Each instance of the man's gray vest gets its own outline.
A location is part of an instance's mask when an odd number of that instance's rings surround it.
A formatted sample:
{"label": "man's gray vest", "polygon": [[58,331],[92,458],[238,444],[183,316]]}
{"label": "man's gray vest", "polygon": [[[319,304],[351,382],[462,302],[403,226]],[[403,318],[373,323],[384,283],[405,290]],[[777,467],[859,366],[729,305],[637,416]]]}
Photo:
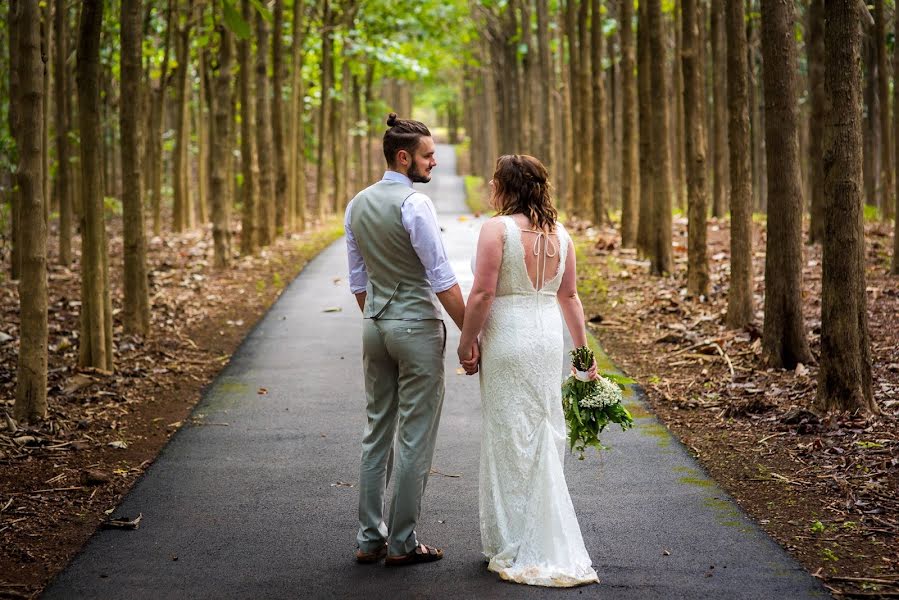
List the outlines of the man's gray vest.
{"label": "man's gray vest", "polygon": [[415,320],[442,319],[442,312],[436,296],[432,290],[424,269],[411,243],[409,234],[402,224],[402,205],[416,192],[403,183],[383,180],[361,191],[352,201],[350,226],[365,264],[368,277],[367,294],[364,309],[364,318]]}

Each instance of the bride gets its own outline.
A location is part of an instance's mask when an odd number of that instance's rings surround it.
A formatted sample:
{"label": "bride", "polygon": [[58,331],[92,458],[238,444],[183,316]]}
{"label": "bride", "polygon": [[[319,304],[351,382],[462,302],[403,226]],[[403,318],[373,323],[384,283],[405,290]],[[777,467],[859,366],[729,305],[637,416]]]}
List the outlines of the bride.
{"label": "bride", "polygon": [[[565,588],[598,581],[585,547],[564,477],[563,466],[566,433],[561,400],[561,369],[563,354],[562,316],[576,346],[587,345],[583,310],[576,288],[575,252],[571,239],[556,218],[545,167],[533,156],[508,154],[498,159],[491,184],[491,201],[498,215],[483,224],[477,248],[474,284],[466,307],[458,357],[469,374],[478,371],[477,357],[472,356],[473,343],[480,337],[480,378],[483,418],[480,463],[480,523],[483,551],[490,569],[511,582]],[[589,376],[597,377],[594,363]]]}

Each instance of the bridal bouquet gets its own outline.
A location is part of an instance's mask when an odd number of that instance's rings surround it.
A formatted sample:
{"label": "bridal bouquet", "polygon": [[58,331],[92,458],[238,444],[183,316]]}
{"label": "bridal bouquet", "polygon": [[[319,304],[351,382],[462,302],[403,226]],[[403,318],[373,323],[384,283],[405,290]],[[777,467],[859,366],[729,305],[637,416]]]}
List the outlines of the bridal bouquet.
{"label": "bridal bouquet", "polygon": [[632,417],[622,403],[622,385],[633,381],[615,374],[601,376],[595,380],[589,380],[587,373],[594,361],[594,353],[585,345],[572,351],[572,362],[576,372],[563,383],[562,391],[563,407],[566,422],[569,432],[569,444],[572,451],[576,450],[580,452],[580,459],[584,458],[583,452],[589,445],[601,450],[602,446],[598,436],[609,423],[617,423],[625,430],[633,426]]}

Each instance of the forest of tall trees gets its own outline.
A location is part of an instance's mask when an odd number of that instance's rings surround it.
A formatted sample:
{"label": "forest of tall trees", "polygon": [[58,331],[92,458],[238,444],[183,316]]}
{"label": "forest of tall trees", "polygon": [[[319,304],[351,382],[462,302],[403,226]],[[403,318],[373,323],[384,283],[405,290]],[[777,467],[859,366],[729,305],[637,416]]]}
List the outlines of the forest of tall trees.
{"label": "forest of tall trees", "polygon": [[[672,273],[672,208],[688,216],[687,294],[700,299],[708,294],[707,215],[727,220],[730,232],[730,270],[726,324],[733,328],[747,327],[757,320],[752,277],[754,215],[767,216],[763,346],[768,365],[787,369],[811,360],[801,311],[802,247],[804,242],[823,244],[822,339],[828,343],[822,351],[818,407],[878,411],[871,399],[870,353],[865,319],[864,218],[890,221],[896,205],[891,132],[899,125],[889,99],[892,52],[899,50],[885,35],[888,23],[899,24],[893,3],[875,1],[872,11],[862,2],[788,2],[760,0],[610,2],[566,1],[552,7],[521,1],[481,7],[474,15],[483,31],[474,50],[476,61],[466,67],[466,128],[471,138],[473,170],[486,173],[495,154],[515,152],[536,154],[550,165],[561,206],[569,216],[600,224],[614,211],[624,247],[637,247],[657,276]],[[533,71],[553,96],[534,105],[527,104]],[[897,273],[897,254],[894,243],[892,271]],[[536,122],[543,135],[529,136]],[[608,135],[594,135],[597,126]]]}
{"label": "forest of tall trees", "polygon": [[[872,398],[864,267],[864,218],[888,221],[897,213],[897,111],[891,111],[890,77],[899,71],[899,47],[887,33],[899,29],[894,3],[876,0],[871,9],[856,0],[646,0],[511,0],[507,2],[311,0],[13,0],[0,4],[0,99],[0,170],[2,253],[6,276],[18,281],[21,306],[16,417],[36,421],[46,416],[48,261],[79,270],[81,285],[78,367],[114,370],[116,321],[130,334],[152,335],[146,264],[147,237],[210,228],[216,269],[232,269],[235,257],[258,252],[278,238],[311,229],[341,213],[353,192],[374,179],[382,167],[378,143],[387,110],[428,120],[440,137],[454,141],[464,133],[470,174],[488,177],[498,154],[531,153],[546,162],[566,217],[619,228],[623,246],[637,248],[660,278],[679,268],[672,255],[672,217],[680,213],[689,219],[686,294],[700,301],[709,295],[707,218],[716,218],[730,228],[727,326],[748,327],[764,309],[763,343],[769,365],[790,368],[810,358],[801,312],[802,244],[822,244],[824,261],[821,320],[819,407],[878,410]],[[752,293],[752,256],[766,249],[764,306]],[[111,220],[120,220],[125,260],[111,265],[108,248]],[[767,215],[767,248],[753,248],[753,215]],[[122,306],[112,305],[110,269],[124,270]],[[899,242],[893,238],[892,272],[899,275]]]}
{"label": "forest of tall trees", "polygon": [[[459,79],[446,81],[446,72],[461,64],[464,28],[450,33],[430,17],[436,11],[456,22],[468,11],[464,3],[434,4],[415,12],[409,3],[289,0],[99,0],[16,1],[0,3],[2,125],[0,129],[0,175],[3,276],[19,283],[21,329],[15,415],[21,422],[40,421],[47,416],[48,261],[79,271],[81,285],[77,368],[114,370],[118,322],[126,335],[152,336],[147,261],[147,236],[173,237],[190,230],[210,228],[216,269],[233,268],[234,257],[256,253],[280,237],[317,228],[340,213],[351,195],[383,166],[376,145],[388,110],[412,111],[412,85],[429,86],[435,115],[454,111]],[[110,269],[122,269],[121,307],[112,302]],[[109,244],[121,232],[122,264],[110,264]],[[391,22],[405,18],[407,32],[396,32]],[[418,50],[423,38],[437,42],[429,52]]]}

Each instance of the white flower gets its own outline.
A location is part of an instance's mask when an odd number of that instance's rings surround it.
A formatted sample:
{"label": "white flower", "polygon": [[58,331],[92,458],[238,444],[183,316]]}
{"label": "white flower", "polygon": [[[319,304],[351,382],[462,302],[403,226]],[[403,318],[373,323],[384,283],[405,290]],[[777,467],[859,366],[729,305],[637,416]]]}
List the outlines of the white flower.
{"label": "white flower", "polygon": [[601,408],[615,404],[622,400],[622,395],[620,387],[610,380],[604,377],[598,377],[592,394],[584,398],[580,399],[578,403],[581,408]]}

